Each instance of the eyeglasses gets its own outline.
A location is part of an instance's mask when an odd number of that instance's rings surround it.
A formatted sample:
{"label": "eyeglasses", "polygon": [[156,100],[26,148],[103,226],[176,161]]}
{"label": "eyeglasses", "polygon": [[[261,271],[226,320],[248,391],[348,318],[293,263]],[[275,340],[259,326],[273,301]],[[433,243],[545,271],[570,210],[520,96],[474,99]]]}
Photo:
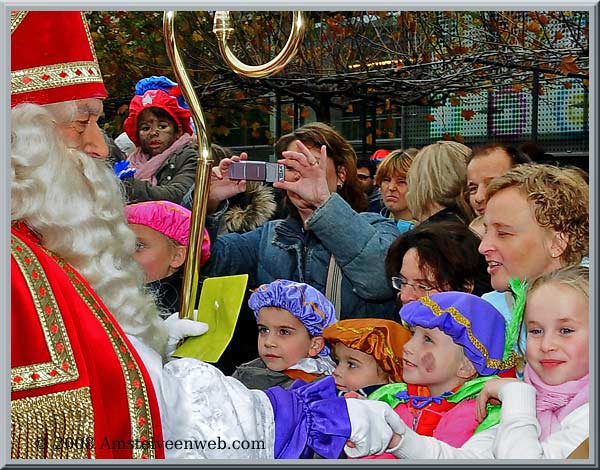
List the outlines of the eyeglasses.
{"label": "eyeglasses", "polygon": [[392,277],[391,279],[393,288],[398,291],[400,291],[407,286],[411,286],[415,291],[427,293],[437,288],[436,287],[430,286],[422,283],[416,284],[408,282],[405,277],[399,276],[397,277]]}
{"label": "eyeglasses", "polygon": [[361,174],[357,174],[358,179],[363,180],[371,179],[372,177],[373,176]]}

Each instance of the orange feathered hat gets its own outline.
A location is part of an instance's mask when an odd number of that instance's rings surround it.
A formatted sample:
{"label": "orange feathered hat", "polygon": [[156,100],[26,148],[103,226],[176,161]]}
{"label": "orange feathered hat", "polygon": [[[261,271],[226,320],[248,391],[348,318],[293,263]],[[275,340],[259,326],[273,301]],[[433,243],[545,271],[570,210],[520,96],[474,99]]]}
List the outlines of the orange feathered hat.
{"label": "orange feathered hat", "polygon": [[336,322],[325,329],[322,336],[333,346],[339,342],[351,349],[357,350],[373,356],[377,363],[383,371],[390,375],[394,382],[402,382],[402,366],[403,346],[412,336],[409,330],[395,321],[373,318],[361,318],[359,319],[347,319]]}
{"label": "orange feathered hat", "polygon": [[42,105],[66,101],[93,98],[103,99],[107,97],[89,29],[83,13],[79,11],[12,11],[11,16],[11,107],[24,102]]}

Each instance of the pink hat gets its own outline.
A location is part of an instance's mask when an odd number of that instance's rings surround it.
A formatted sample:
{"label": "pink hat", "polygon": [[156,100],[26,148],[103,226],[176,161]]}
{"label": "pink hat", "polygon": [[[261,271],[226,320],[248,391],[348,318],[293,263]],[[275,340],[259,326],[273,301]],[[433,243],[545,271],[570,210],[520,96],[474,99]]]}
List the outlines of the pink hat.
{"label": "pink hat", "polygon": [[[191,211],[179,205],[169,201],[146,201],[141,203],[131,204],[126,206],[126,213],[128,224],[135,224],[144,225],[159,232],[182,245],[187,247],[189,242],[189,238],[191,215]],[[207,230],[204,228],[203,240],[201,250],[201,266],[210,258],[210,239]]]}

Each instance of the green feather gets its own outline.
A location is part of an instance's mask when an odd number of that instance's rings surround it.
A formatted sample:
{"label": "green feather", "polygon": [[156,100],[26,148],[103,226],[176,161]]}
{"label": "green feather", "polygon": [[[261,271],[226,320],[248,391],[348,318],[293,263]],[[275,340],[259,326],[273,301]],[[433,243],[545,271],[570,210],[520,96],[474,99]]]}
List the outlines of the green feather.
{"label": "green feather", "polygon": [[514,295],[515,299],[511,319],[506,328],[505,341],[503,360],[505,361],[510,358],[513,350],[513,344],[517,343],[523,317],[526,300],[526,281],[522,281],[517,278],[511,278],[509,281],[509,285]]}

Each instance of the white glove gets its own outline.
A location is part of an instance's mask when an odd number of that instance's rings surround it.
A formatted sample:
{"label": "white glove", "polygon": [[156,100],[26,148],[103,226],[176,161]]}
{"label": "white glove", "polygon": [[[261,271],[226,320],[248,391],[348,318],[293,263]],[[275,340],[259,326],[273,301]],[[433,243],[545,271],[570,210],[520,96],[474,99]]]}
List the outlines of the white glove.
{"label": "white glove", "polygon": [[351,425],[351,435],[349,440],[353,443],[355,447],[344,446],[344,450],[347,456],[351,458],[362,457],[368,455],[378,455],[386,451],[394,433],[402,435],[406,429],[406,425],[387,403],[378,401],[359,399],[346,399]]}
{"label": "white glove", "polygon": [[[175,351],[179,342],[186,337],[199,336],[207,332],[209,328],[208,324],[192,320],[179,318],[179,313],[174,313],[164,321],[168,331],[168,339],[166,349],[167,358]],[[194,318],[197,318],[197,311],[194,311]]]}

